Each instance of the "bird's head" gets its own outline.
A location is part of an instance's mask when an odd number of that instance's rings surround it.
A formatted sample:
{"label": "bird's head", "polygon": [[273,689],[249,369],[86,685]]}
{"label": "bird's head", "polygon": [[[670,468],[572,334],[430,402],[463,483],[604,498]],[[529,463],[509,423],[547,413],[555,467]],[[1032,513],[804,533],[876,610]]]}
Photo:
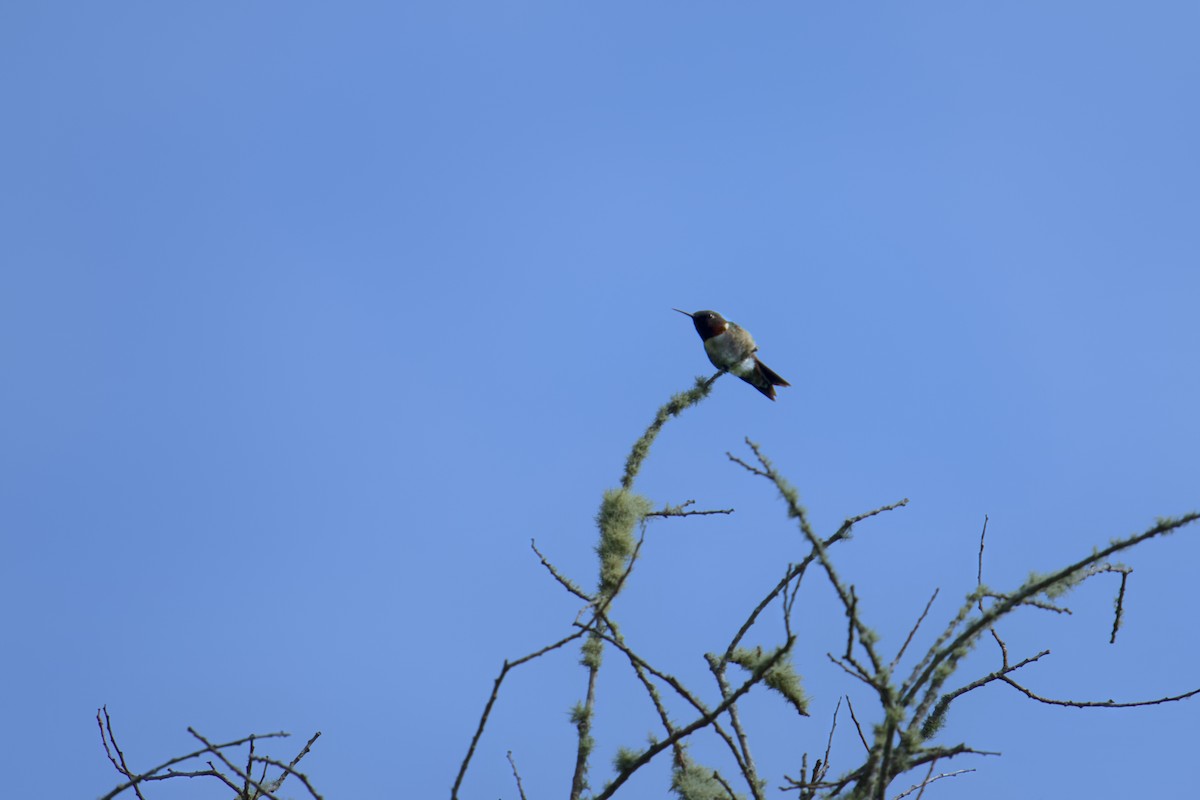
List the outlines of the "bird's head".
{"label": "bird's head", "polygon": [[711,310],[703,310],[691,313],[675,308],[675,310],[692,318],[695,328],[702,339],[706,340],[722,333],[727,329],[729,323],[718,313]]}

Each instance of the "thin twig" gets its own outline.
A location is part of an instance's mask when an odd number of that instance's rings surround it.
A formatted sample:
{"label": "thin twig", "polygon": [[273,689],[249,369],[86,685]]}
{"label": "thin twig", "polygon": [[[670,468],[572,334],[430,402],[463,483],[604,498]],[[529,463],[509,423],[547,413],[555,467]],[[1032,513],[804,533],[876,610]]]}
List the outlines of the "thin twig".
{"label": "thin twig", "polygon": [[[291,734],[281,731],[269,733],[258,734],[200,749],[168,760],[140,774],[124,773],[117,762],[110,756],[115,768],[129,779],[102,796],[101,800],[111,800],[128,789],[134,788],[137,795],[142,796],[137,789],[139,783],[169,779],[174,776],[185,777],[195,777],[208,776],[220,778],[235,793],[240,791],[239,787],[231,782],[209,762],[210,771],[196,771],[184,772],[171,769],[174,765],[188,761],[215,750],[234,748],[247,743],[252,739],[285,738]],[[97,711],[98,723],[102,713],[107,716],[106,707]],[[105,731],[101,725],[102,739]],[[105,739],[106,753],[109,745]],[[111,735],[111,721],[109,731]]]}
{"label": "thin twig", "polygon": [[899,651],[889,667],[889,671],[893,671],[903,656],[904,653],[914,637],[919,628],[929,612],[933,603],[940,592],[940,587],[935,589],[926,606],[913,627],[910,631]]}
{"label": "thin twig", "polygon": [[[989,519],[986,513],[980,536],[980,541],[978,555],[977,577],[978,607],[981,615],[986,614],[983,604],[983,588],[982,575],[986,532]],[[1008,653],[1006,645],[993,626],[989,626],[989,630],[1000,649],[1002,657],[1002,666],[1008,666]]]}
{"label": "thin twig", "polygon": [[[919,786],[919,792],[916,800],[921,800],[925,790],[936,767],[937,759],[934,759],[930,764],[925,778]],[[908,792],[900,794],[897,798],[893,800],[899,800]]]}
{"label": "thin twig", "polygon": [[1000,676],[999,678],[1028,697],[1039,702],[1051,705],[1081,708],[1125,708],[1150,706],[1172,702],[1177,702],[1200,694],[1200,688],[1178,695],[1143,701],[1125,702],[1116,702],[1112,700],[1102,701],[1086,701],[1058,700],[1041,696],[1005,676]]}
{"label": "thin twig", "polygon": [[[995,671],[942,696],[937,702],[932,712],[925,719],[921,719],[919,715],[914,715],[909,729],[915,728],[919,721],[922,726],[923,732],[928,736],[936,726],[933,722],[942,718],[948,710],[950,704],[959,697],[996,680],[1002,679],[1008,674],[1039,660],[1043,657],[1050,654],[1050,650],[1044,650],[1036,655],[1025,659],[1014,665],[1005,665]],[[921,709],[928,707],[927,702],[922,702]],[[929,691],[934,691],[932,685]]]}
{"label": "thin twig", "polygon": [[511,766],[521,800],[526,800],[526,796],[523,789],[522,781],[513,757],[511,750],[508,750],[506,756]]}
{"label": "thin twig", "polygon": [[1110,644],[1115,644],[1115,640],[1123,619],[1125,591],[1129,572],[1125,571],[1122,574],[1117,598],[1115,602],[1115,611],[1113,624],[1110,637]]}
{"label": "thin twig", "polygon": [[185,778],[204,777],[215,777],[223,783],[234,792],[236,797],[243,791],[225,775],[214,768],[209,761],[209,770],[177,771],[169,768],[165,774],[146,777],[143,782],[160,781],[181,777]]}
{"label": "thin twig", "polygon": [[[872,773],[870,759],[867,764],[834,780],[817,783],[801,783],[789,778],[790,785],[781,787],[783,791],[817,789],[829,789],[828,797],[834,797],[850,784],[861,782],[869,778]],[[962,743],[951,747],[933,747],[918,752],[905,767],[905,772],[943,758],[952,758],[959,755],[968,754],[987,756],[1001,756],[1000,752],[977,750]]]}
{"label": "thin twig", "polygon": [[909,503],[909,499],[905,498],[901,500],[846,519],[839,530],[839,533],[845,534],[856,524],[867,519],[886,512],[904,507]]}
{"label": "thin twig", "polygon": [[860,724],[856,717],[850,697],[846,694],[846,699],[850,713],[860,739],[866,751],[870,754],[870,747],[867,742],[864,735]]}
{"label": "thin twig", "polygon": [[801,789],[801,800],[807,800],[815,796],[815,789],[809,790],[813,785],[822,782],[830,767],[830,756],[833,736],[836,729],[837,717],[843,697],[839,697],[833,716],[824,757],[817,759],[813,766],[811,774],[807,771],[808,754],[804,753],[802,759],[801,778],[799,782],[784,775],[785,779],[791,781],[795,788]]}
{"label": "thin twig", "polygon": [[713,770],[713,778],[718,781],[725,790],[730,800],[737,800],[737,796],[730,785],[720,774],[717,770]]}
{"label": "thin twig", "polygon": [[985,513],[985,518],[980,537],[980,541],[978,553],[977,572],[977,586],[982,586],[982,572],[986,533],[989,517]]}
{"label": "thin twig", "polygon": [[826,797],[833,797],[840,793],[845,787],[862,779],[867,774],[867,767],[863,766],[846,775],[841,776],[834,780],[810,781],[800,781],[784,776],[789,785],[779,787],[781,791],[792,791],[799,790],[803,799],[807,800],[812,797],[816,790],[832,790]]}
{"label": "thin twig", "polygon": [[789,582],[794,578],[801,576],[806,563],[800,565],[790,566],[784,577],[776,585],[773,589],[769,591],[751,612],[731,640],[722,658],[722,662],[728,662],[732,654],[746,634],[754,624],[758,617],[778,594],[785,589]]}
{"label": "thin twig", "polygon": [[557,571],[557,570],[539,550],[536,545],[536,541],[532,537],[530,545],[534,552],[539,558],[541,563],[550,573],[558,583],[564,587],[567,591],[588,603],[595,602],[593,598],[587,594],[574,583]]}
{"label": "thin twig", "polygon": [[452,788],[451,799],[455,800],[458,796],[458,792],[478,743],[481,737],[492,709],[497,699],[500,687],[509,671],[514,668],[561,647],[583,635],[584,631],[580,630],[552,644],[542,648],[514,661],[505,661],[499,674],[495,680],[492,691],[488,699],[473,737],[459,770]]}
{"label": "thin twig", "polygon": [[[839,696],[832,719],[830,731],[827,741],[827,745],[822,762],[826,772],[828,771],[833,737],[836,729],[838,711],[839,711],[842,698]],[[814,764],[814,777],[818,777],[818,766]]]}
{"label": "thin twig", "polygon": [[306,756],[317,739],[322,735],[321,731],[317,731],[306,743],[302,749],[293,759],[288,766],[289,769],[293,768],[301,760]]}
{"label": "thin twig", "polygon": [[[940,774],[931,778],[927,777],[922,783],[913,786],[895,797],[893,800],[900,800],[915,791],[920,791],[916,800],[920,800],[926,786],[941,779],[952,777],[977,771],[973,768],[967,768]],[[932,774],[932,765],[930,771]]]}
{"label": "thin twig", "polygon": [[277,791],[284,778],[289,775],[294,775],[306,788],[315,800],[323,800],[322,795],[317,792],[305,774],[295,770],[289,765],[285,764],[279,760],[263,756],[256,756],[255,760],[267,765],[273,766],[283,771],[280,780],[276,783],[275,790]]}
{"label": "thin twig", "polygon": [[735,463],[741,466],[748,471],[755,475],[766,478],[770,477],[768,473],[750,464],[738,457],[727,451],[726,454],[729,459]]}
{"label": "thin twig", "polygon": [[221,749],[215,747],[202,735],[190,726],[186,729],[191,735],[206,745],[211,753],[220,760],[233,772],[240,778],[244,780],[247,786],[252,787],[260,794],[273,800],[280,800],[262,784],[252,778],[248,770],[244,773],[225,756]]}
{"label": "thin twig", "polygon": [[838,666],[849,675],[864,683],[869,686],[874,687],[871,677],[863,672],[860,665],[854,664],[854,669],[841,659],[827,652],[827,658],[833,663]]}
{"label": "thin twig", "polygon": [[[792,636],[791,619],[796,599],[803,577],[803,569],[795,575],[795,580],[790,592],[786,591],[786,582],[783,600],[781,606],[785,631],[785,635]],[[789,565],[789,573],[791,569],[791,565]]]}
{"label": "thin twig", "polygon": [[853,647],[855,635],[855,623],[857,620],[857,606],[858,600],[855,588],[852,584],[849,588],[849,603],[846,609],[847,625],[847,632],[845,652],[842,658],[850,663],[854,663],[853,658]]}
{"label": "thin twig", "polygon": [[248,749],[249,753],[246,765],[246,770],[247,778],[243,785],[242,793],[243,797],[250,798],[250,790],[249,775],[253,772],[254,756],[254,750],[255,742],[253,736],[250,740]]}
{"label": "thin twig", "polygon": [[[104,724],[100,726],[102,738],[105,742],[105,748],[110,761],[119,772],[132,781],[131,785],[140,800],[145,800],[142,794],[137,780],[128,766],[123,752],[116,741],[112,728],[111,719],[107,711],[106,704],[102,708],[104,719]],[[112,746],[117,754],[117,759],[114,759],[112,754],[108,749],[108,741],[112,741]],[[97,722],[100,723],[100,711],[97,715]],[[107,729],[107,740],[103,739]]]}

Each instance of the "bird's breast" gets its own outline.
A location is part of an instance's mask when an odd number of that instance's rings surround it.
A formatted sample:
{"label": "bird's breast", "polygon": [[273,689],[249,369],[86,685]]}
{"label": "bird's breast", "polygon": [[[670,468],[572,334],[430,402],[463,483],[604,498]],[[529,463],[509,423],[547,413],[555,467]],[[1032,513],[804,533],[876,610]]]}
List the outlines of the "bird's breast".
{"label": "bird's breast", "polygon": [[704,345],[707,354],[714,365],[721,369],[733,371],[737,374],[736,368],[749,357],[753,354],[755,348],[752,339],[742,331],[731,326],[725,332],[705,340]]}

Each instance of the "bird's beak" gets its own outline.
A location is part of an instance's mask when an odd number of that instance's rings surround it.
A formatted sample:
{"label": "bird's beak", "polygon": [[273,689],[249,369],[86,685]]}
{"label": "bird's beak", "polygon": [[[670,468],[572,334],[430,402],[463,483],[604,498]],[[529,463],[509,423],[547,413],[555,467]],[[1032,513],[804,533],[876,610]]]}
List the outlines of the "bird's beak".
{"label": "bird's beak", "polygon": [[672,309],[675,310],[682,314],[683,314],[690,317],[690,318],[694,318],[692,314],[688,312],[675,308]]}

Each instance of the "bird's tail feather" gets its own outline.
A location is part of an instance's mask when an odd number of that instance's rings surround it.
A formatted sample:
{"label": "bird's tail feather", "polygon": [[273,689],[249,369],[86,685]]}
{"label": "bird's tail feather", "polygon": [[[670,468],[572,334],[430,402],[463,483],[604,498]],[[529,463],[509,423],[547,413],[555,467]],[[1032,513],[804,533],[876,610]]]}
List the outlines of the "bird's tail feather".
{"label": "bird's tail feather", "polygon": [[790,384],[755,357],[754,362],[754,369],[742,378],[747,382],[771,400],[776,400],[775,386],[790,386]]}
{"label": "bird's tail feather", "polygon": [[760,361],[756,359],[756,364],[758,372],[762,375],[764,379],[772,385],[777,386],[790,386],[790,384]]}

